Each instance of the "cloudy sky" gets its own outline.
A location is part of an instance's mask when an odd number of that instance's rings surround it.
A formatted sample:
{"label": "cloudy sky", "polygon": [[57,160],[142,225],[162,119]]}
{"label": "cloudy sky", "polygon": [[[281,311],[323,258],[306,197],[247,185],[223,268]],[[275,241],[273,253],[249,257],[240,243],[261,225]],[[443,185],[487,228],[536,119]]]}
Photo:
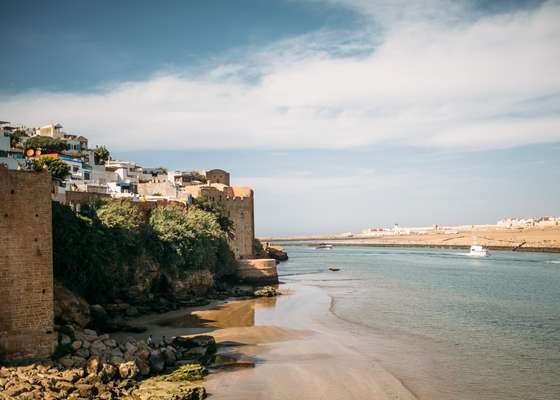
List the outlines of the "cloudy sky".
{"label": "cloudy sky", "polygon": [[560,1],[333,0],[149,1],[13,1],[0,4],[2,62],[0,66],[0,119],[33,126],[60,121],[68,132],[86,135],[92,144],[107,144],[115,157],[137,161],[144,165],[186,169],[224,168],[231,171],[235,185],[251,185],[256,191],[256,226],[259,235],[322,233],[356,231],[375,226],[486,223],[507,216],[534,216],[560,213]]}

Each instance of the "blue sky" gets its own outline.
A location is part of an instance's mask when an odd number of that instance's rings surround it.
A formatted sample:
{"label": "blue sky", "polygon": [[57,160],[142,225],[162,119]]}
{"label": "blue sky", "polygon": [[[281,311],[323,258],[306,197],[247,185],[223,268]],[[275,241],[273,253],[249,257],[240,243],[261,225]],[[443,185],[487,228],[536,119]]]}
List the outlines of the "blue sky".
{"label": "blue sky", "polygon": [[116,157],[135,160],[146,166],[165,166],[176,169],[223,168],[232,171],[233,183],[255,187],[257,233],[262,235],[353,232],[374,226],[485,223],[507,216],[560,215],[560,3],[556,1],[484,1],[323,0],[243,1],[120,1],[59,1],[55,2],[3,1],[0,8],[3,30],[0,40],[4,60],[0,65],[0,119],[35,126],[55,121],[64,124],[66,131],[86,135],[93,144],[107,144]]}

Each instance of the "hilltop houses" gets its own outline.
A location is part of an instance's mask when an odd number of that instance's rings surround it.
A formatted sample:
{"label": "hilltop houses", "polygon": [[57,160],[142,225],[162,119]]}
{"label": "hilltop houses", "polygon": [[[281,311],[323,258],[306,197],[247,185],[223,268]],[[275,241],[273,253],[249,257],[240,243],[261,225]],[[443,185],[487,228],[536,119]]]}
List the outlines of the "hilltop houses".
{"label": "hilltop houses", "polygon": [[[254,229],[253,192],[250,188],[230,186],[230,173],[221,169],[183,171],[169,170],[163,167],[144,167],[133,161],[125,160],[96,160],[94,149],[90,148],[88,139],[82,135],[65,133],[61,124],[53,123],[37,128],[15,127],[6,122],[0,122],[0,163],[11,169],[24,169],[29,167],[33,160],[42,157],[57,158],[69,166],[69,175],[62,181],[53,181],[52,199],[68,205],[75,209],[97,197],[127,198],[136,202],[179,202],[188,206],[197,198],[203,198],[221,205],[234,224],[234,237],[229,239],[230,247],[238,259],[251,259],[254,255]],[[62,150],[49,149],[34,145],[30,146],[28,141],[34,137],[47,137]],[[10,139],[17,136],[17,140],[12,140],[14,147],[11,146]],[[44,143],[42,139],[32,143]]]}

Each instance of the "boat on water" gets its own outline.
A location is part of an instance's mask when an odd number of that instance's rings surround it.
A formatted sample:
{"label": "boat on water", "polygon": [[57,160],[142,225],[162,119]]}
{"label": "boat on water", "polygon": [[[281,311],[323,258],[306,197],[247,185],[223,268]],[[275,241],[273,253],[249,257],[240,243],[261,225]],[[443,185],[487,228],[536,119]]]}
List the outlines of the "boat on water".
{"label": "boat on water", "polygon": [[321,243],[314,248],[319,249],[332,249],[334,246],[330,244],[325,243]]}
{"label": "boat on water", "polygon": [[479,257],[485,257],[489,254],[488,253],[487,249],[482,246],[483,245],[473,244],[475,245],[471,245],[470,250],[468,255],[470,256]]}
{"label": "boat on water", "polygon": [[332,267],[327,268],[331,271],[335,272],[340,271],[340,268]]}

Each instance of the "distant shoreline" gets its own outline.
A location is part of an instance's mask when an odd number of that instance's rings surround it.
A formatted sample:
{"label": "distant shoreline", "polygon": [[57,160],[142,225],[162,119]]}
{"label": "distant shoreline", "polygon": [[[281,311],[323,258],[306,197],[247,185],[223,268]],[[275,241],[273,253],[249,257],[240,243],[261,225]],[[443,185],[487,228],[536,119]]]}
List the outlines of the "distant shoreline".
{"label": "distant shoreline", "polygon": [[[423,248],[456,249],[463,249],[467,250],[471,247],[467,245],[424,244],[398,243],[337,243],[337,242],[345,239],[321,239],[323,240],[327,240],[327,242],[339,247],[358,247],[401,248]],[[484,246],[490,250],[526,252],[560,253],[560,247],[525,247],[517,248],[509,246]],[[279,240],[268,240],[272,243],[287,242],[300,242],[298,243],[290,243],[291,245],[308,246],[313,247],[319,244],[320,242],[316,240],[286,239]]]}
{"label": "distant shoreline", "polygon": [[446,230],[433,230],[420,233],[392,234],[356,234],[351,236],[331,235],[295,236],[291,237],[272,237],[260,238],[261,242],[303,242],[300,244],[313,246],[322,243],[328,243],[338,246],[387,247],[461,249],[468,249],[475,241],[491,250],[537,252],[560,253],[560,226],[552,226],[554,227],[540,228],[510,229],[488,228],[456,231]]}

